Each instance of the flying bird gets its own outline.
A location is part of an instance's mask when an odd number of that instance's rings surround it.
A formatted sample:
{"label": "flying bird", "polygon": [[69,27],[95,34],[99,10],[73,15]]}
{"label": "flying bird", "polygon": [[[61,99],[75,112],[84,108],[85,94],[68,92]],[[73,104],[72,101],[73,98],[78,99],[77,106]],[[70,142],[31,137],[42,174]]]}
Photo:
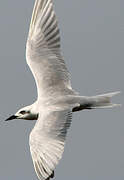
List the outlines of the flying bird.
{"label": "flying bird", "polygon": [[30,150],[33,162],[34,168],[39,179],[40,180],[49,180],[54,177],[54,172],[55,168],[62,156],[64,149],[65,142],[68,129],[70,126],[72,118],[72,114],[75,112],[87,109],[105,108],[117,106],[111,103],[111,97],[119,93],[119,92],[110,93],[101,95],[93,96],[80,96],[76,91],[72,89],[71,85],[68,71],[61,53],[60,42],[60,36],[59,32],[58,23],[53,7],[53,0],[35,0],[29,31],[26,47],[26,59],[35,79],[37,88],[37,98],[36,102],[28,106],[21,109],[14,115],[10,117],[5,121],[16,119],[36,120],[36,124],[30,134],[29,140]]}

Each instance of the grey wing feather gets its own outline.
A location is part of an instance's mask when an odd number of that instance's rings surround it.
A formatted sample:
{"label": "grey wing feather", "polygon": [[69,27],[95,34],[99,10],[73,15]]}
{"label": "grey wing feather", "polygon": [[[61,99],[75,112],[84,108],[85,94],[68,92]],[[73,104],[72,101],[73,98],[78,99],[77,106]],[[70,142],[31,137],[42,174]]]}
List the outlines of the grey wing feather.
{"label": "grey wing feather", "polygon": [[47,110],[47,111],[41,113],[37,122],[35,126],[30,135],[30,149],[33,161],[34,167],[38,177],[40,180],[44,180],[48,178],[53,176],[53,172],[55,168],[62,156],[64,150],[65,140],[68,128],[70,127],[72,114],[70,110],[56,111],[51,111]]}
{"label": "grey wing feather", "polygon": [[38,97],[49,96],[53,93],[58,92],[63,93],[67,91],[72,91],[71,85],[70,83],[69,74],[62,56],[60,50],[60,37],[57,19],[55,13],[53,9],[53,4],[52,0],[36,0],[35,3],[31,21],[29,32],[28,41],[27,39],[26,54],[27,62],[29,66],[30,67],[36,81],[38,92]]}

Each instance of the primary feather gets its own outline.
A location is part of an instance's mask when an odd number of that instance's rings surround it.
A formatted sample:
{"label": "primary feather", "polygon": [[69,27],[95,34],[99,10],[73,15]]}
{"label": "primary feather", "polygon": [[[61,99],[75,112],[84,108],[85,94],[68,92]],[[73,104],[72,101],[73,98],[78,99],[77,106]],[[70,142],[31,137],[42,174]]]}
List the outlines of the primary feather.
{"label": "primary feather", "polygon": [[[109,107],[114,105],[110,103],[110,99],[114,94],[105,94],[101,96],[97,96],[89,97],[78,96],[76,92],[71,88],[71,82],[70,84],[69,74],[62,56],[60,50],[60,37],[57,19],[55,13],[53,9],[53,0],[36,0],[35,3],[32,15],[28,38],[27,40],[26,53],[27,62],[34,76],[36,82],[38,94],[38,98],[36,102],[31,106],[28,112],[32,110],[32,114],[34,113],[38,119],[35,126],[30,135],[30,141],[29,139],[31,153],[35,170],[39,179],[40,180],[48,180],[54,176],[54,170],[62,156],[64,149],[65,142],[67,131],[70,126],[71,122],[72,112],[79,111],[85,109],[89,109],[103,107]],[[25,118],[27,118],[28,114]]]}
{"label": "primary feather", "polygon": [[54,93],[54,89],[56,89],[56,95],[58,91],[58,94],[62,93],[62,92],[66,94],[67,92],[74,93],[71,87],[70,81],[69,78],[69,74],[62,56],[60,50],[60,37],[57,19],[53,9],[53,4],[52,0],[36,0],[35,3],[31,21],[29,32],[29,36],[28,36],[26,52],[27,62],[31,69],[33,74],[36,81],[38,92],[38,97],[40,98],[45,96],[49,96]]}
{"label": "primary feather", "polygon": [[36,124],[30,135],[30,149],[34,165],[35,170],[40,180],[44,180],[50,177],[52,174],[55,168],[62,156],[64,149],[65,141],[67,130],[70,126],[72,114],[70,109],[65,110],[61,111],[52,111],[47,109],[43,111],[42,111]]}
{"label": "primary feather", "polygon": [[[53,9],[53,0],[36,0],[35,3],[32,16],[29,32],[27,43],[26,52],[27,62],[35,78],[38,92],[38,101],[45,99],[49,99],[49,103],[53,104],[52,99],[50,102],[50,98],[54,99],[61,94],[61,95],[72,94],[77,94],[72,90],[69,78],[69,74],[62,56],[60,50],[60,37],[57,19]],[[40,180],[49,179],[52,175],[56,165],[61,158],[64,148],[66,134],[71,122],[71,113],[72,109],[67,106],[56,111],[55,108],[51,111],[42,107],[39,111],[39,117],[37,122],[35,126],[30,135],[30,149],[32,157],[35,170]]]}

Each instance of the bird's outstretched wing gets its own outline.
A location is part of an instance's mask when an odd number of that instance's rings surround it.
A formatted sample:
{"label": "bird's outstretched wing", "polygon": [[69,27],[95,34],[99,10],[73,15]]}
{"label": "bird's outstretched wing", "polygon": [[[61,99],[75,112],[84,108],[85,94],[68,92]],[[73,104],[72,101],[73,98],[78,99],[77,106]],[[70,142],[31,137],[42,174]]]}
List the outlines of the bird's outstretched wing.
{"label": "bird's outstretched wing", "polygon": [[32,157],[35,170],[39,179],[40,180],[46,180],[54,176],[54,170],[55,168],[62,156],[64,149],[66,134],[69,127],[70,127],[72,114],[70,110],[68,108],[67,110],[57,111],[46,110],[40,113],[37,121],[35,126],[30,135],[30,139],[29,141],[30,145],[30,149]]}
{"label": "bird's outstretched wing", "polygon": [[38,92],[38,97],[51,95],[51,93],[66,93],[66,91],[70,90],[71,92],[71,86],[69,78],[69,74],[62,56],[61,57],[60,48],[60,37],[58,25],[57,20],[55,13],[53,9],[53,0],[36,0],[35,3],[32,16],[29,32],[26,49],[26,56],[27,62],[30,67],[36,81]]}

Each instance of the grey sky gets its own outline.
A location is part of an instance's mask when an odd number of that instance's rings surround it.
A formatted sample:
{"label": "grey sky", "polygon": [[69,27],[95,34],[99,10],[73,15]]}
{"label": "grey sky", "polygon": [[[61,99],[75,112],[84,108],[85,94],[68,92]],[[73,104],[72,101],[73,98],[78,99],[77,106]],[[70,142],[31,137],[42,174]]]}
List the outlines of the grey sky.
{"label": "grey sky", "polygon": [[[61,30],[61,38],[62,50],[66,63],[71,74],[72,84],[73,88],[79,91],[80,95],[92,95],[119,90],[124,91],[124,15],[124,0],[71,0],[69,1],[65,0],[59,1],[55,0],[55,7],[59,22],[59,26]],[[16,112],[19,108],[32,103],[36,98],[36,91],[35,82],[25,60],[25,46],[34,0],[23,0],[19,1],[13,0],[5,0],[0,2],[0,90],[0,175],[0,179],[5,180],[18,180],[37,179],[34,170],[29,150],[28,139],[29,134],[35,122],[15,121],[8,123],[3,121],[10,115]],[[91,180],[124,180],[124,111],[122,106],[121,108],[109,109],[90,111],[86,111],[74,114],[72,125],[68,134],[67,142],[64,154],[55,172],[55,180],[71,179],[72,180],[78,179]],[[124,100],[124,92],[113,100],[123,104]]]}

